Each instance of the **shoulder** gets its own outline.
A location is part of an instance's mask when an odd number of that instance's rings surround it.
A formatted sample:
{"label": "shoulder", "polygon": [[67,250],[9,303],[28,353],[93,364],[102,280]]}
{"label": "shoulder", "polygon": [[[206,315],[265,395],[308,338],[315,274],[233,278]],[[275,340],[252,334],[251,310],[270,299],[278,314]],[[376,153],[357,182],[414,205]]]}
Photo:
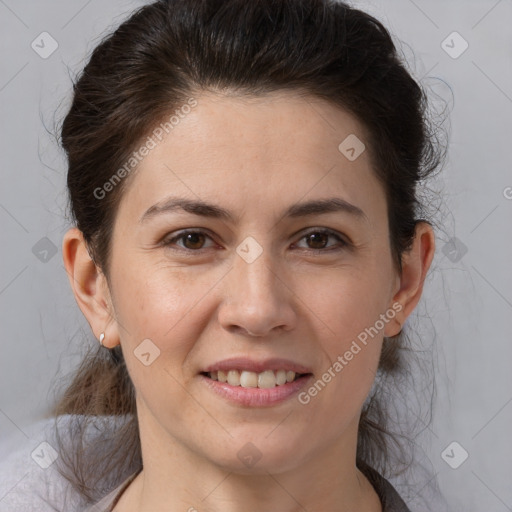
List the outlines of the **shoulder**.
{"label": "shoulder", "polygon": [[[19,428],[8,437],[0,440],[0,512],[54,512],[64,510],[68,512],[81,512],[87,509],[87,502],[71,485],[57,469],[59,456],[56,438],[56,425],[59,430],[59,436],[66,447],[73,432],[73,425],[80,425],[80,416],[66,415],[58,418],[48,418],[37,421],[27,427]],[[93,427],[87,433],[93,436],[99,431]]]}
{"label": "shoulder", "polygon": [[135,478],[138,474],[140,469],[131,475],[116,488],[111,492],[82,512],[111,512],[116,504],[117,504],[123,493],[129,485]]}
{"label": "shoulder", "polygon": [[391,483],[378,472],[370,466],[360,462],[358,465],[360,469],[368,479],[377,493],[382,503],[382,512],[411,512],[409,508]]}
{"label": "shoulder", "polygon": [[[38,511],[42,512],[59,510],[58,504],[67,493],[65,479],[54,469],[54,463],[57,457],[53,433],[54,418],[38,420],[27,427],[19,428],[8,437],[3,439],[0,444],[0,512],[25,512]],[[69,507],[70,511],[79,509]]]}

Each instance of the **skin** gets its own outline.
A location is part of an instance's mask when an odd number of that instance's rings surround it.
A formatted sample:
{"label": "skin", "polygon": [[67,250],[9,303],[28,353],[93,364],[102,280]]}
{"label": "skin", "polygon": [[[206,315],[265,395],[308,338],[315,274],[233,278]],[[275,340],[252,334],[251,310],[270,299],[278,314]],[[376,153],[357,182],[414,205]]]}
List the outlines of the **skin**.
{"label": "skin", "polygon": [[[375,377],[383,336],[395,336],[418,302],[434,253],[434,234],[429,224],[419,222],[411,251],[403,255],[403,271],[399,275],[391,260],[385,192],[371,169],[368,150],[351,162],[337,148],[350,133],[365,141],[364,128],[354,117],[322,100],[281,91],[253,99],[209,93],[199,94],[198,104],[139,165],[121,201],[112,236],[112,263],[109,283],[90,258],[79,230],[71,228],[63,239],[63,258],[75,296],[96,337],[105,332],[105,346],[112,348],[120,343],[136,391],[144,469],[122,495],[115,512],[184,511],[238,512],[275,511],[382,511],[376,491],[355,465],[358,422],[361,409]],[[272,407],[243,407],[217,396],[203,384],[197,374],[207,365],[235,355],[257,358],[283,357],[309,366],[317,380],[365,329],[372,325],[397,302],[402,310],[306,405],[295,397]],[[234,221],[204,217],[178,210],[139,223],[139,218],[150,207],[170,195],[212,202],[232,212]],[[285,208],[305,200],[339,197],[363,210],[366,218],[359,219],[343,211],[299,218],[282,218]],[[133,354],[138,345],[147,337],[160,349],[160,356],[147,367]],[[248,264],[235,250],[247,236],[252,236],[264,251],[254,262]],[[261,453],[261,459],[249,468],[238,459],[237,452],[250,441]],[[192,241],[183,238],[166,247],[161,242],[194,227],[206,234]],[[311,228],[328,228],[350,244],[344,246],[334,237],[306,238]]]}

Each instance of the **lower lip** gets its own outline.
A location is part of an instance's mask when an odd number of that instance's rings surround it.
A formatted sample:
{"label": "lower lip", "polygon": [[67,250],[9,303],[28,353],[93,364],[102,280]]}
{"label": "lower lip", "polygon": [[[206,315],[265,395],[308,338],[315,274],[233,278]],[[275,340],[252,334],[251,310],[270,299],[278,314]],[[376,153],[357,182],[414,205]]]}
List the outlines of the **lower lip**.
{"label": "lower lip", "polygon": [[310,381],[313,375],[309,374],[291,382],[271,388],[248,388],[240,386],[233,386],[227,383],[223,383],[200,374],[199,376],[204,383],[212,390],[221,396],[236,404],[253,407],[262,407],[269,406],[281,403],[295,395]]}

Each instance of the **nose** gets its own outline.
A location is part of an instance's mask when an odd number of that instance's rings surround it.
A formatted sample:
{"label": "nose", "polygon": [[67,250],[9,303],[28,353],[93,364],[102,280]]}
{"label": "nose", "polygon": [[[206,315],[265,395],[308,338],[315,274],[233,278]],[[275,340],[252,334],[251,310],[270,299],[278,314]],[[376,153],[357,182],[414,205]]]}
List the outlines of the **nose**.
{"label": "nose", "polygon": [[285,270],[277,263],[273,261],[269,251],[265,250],[256,260],[249,263],[236,253],[233,266],[222,282],[222,302],[219,308],[218,319],[223,328],[231,332],[243,333],[259,337],[271,336],[278,331],[287,331],[294,328],[297,320],[297,315],[293,304],[297,299],[293,293],[293,289]]}

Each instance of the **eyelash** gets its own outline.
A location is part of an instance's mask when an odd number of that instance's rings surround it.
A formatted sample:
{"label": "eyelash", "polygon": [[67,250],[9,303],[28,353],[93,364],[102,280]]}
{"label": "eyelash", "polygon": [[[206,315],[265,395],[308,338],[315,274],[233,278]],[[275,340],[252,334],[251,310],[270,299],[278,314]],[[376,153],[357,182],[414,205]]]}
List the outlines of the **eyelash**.
{"label": "eyelash", "polygon": [[[299,248],[299,250],[304,250],[316,253],[323,253],[342,250],[351,245],[335,232],[331,230],[323,228],[317,228],[304,234],[299,240],[302,240],[313,234],[325,234],[337,239],[341,246],[335,247],[337,246],[320,249]],[[171,250],[176,251],[183,252],[183,251],[191,253],[195,252],[199,252],[203,250],[203,248],[194,250],[183,247],[177,249],[170,246],[177,241],[184,239],[188,234],[203,234],[212,239],[205,231],[197,230],[186,230],[171,238],[163,241],[163,246]]]}

